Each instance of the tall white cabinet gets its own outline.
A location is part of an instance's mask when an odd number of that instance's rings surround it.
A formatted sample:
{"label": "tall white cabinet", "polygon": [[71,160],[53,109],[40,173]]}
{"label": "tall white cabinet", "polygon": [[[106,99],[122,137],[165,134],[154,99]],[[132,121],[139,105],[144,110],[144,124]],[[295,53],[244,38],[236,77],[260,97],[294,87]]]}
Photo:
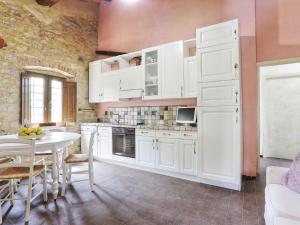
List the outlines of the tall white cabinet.
{"label": "tall white cabinet", "polygon": [[240,190],[241,186],[242,168],[242,129],[241,111],[240,64],[240,58],[238,28],[238,21],[235,20],[198,29],[197,30],[197,52],[198,74],[198,93],[197,97],[198,115],[198,139],[199,143],[198,174],[201,178],[217,185],[234,189]]}

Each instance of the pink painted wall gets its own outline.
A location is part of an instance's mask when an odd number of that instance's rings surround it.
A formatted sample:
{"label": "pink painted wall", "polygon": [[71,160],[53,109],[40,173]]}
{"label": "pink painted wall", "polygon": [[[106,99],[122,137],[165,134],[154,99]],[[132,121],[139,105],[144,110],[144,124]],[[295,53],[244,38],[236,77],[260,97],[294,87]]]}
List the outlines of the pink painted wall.
{"label": "pink painted wall", "polygon": [[256,0],[256,9],[257,51],[257,62],[263,61],[283,59],[289,58],[300,57],[300,30],[298,27],[297,22],[300,21],[300,15],[299,11],[300,7],[300,0]]}
{"label": "pink painted wall", "polygon": [[[257,165],[257,148],[258,144],[257,135],[257,87],[256,64],[255,14],[255,0],[191,0],[187,1],[179,0],[137,0],[131,3],[121,0],[115,0],[109,3],[103,1],[100,6],[99,13],[99,49],[103,50],[120,51],[129,52],[173,41],[184,39],[194,38],[196,28],[205,26],[237,18],[240,22],[241,46],[243,102],[244,155],[244,174],[250,176],[255,176]],[[196,105],[196,100],[173,100],[145,102],[136,99],[129,102],[98,104],[98,116],[101,116],[107,107],[114,106],[149,105],[169,105],[173,104],[177,105]]]}

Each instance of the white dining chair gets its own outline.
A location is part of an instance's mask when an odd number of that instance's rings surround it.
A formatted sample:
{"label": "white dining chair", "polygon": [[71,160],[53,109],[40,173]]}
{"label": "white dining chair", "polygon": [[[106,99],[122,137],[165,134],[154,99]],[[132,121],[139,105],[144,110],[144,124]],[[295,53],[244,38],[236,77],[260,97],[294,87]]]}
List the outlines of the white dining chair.
{"label": "white dining chair", "polygon": [[[65,150],[62,165],[63,174],[62,179],[62,190],[61,195],[63,196],[65,195],[66,185],[67,177],[68,179],[68,183],[72,183],[71,178],[73,173],[74,174],[81,174],[88,173],[89,177],[88,181],[89,180],[91,191],[94,191],[93,184],[94,186],[94,178],[93,157],[93,151],[94,139],[96,136],[97,131],[93,131],[91,135],[89,146],[88,154],[70,154],[66,156],[67,152]],[[85,164],[88,166],[88,169],[86,170],[73,171],[72,168],[76,166],[81,166]],[[77,180],[74,182],[82,181],[84,180]]]}
{"label": "white dining chair", "polygon": [[[4,198],[13,197],[14,191],[14,180],[8,180],[10,181],[4,180],[0,180],[0,196],[3,196]],[[0,160],[0,164],[8,163],[13,161],[15,159],[8,157],[1,157]],[[3,202],[1,202],[0,207],[2,206]],[[10,203],[13,204],[13,202]]]}
{"label": "white dining chair", "polygon": [[[27,140],[11,138],[6,139],[0,139],[0,158],[7,157],[14,158],[15,160],[8,162],[0,164],[0,180],[6,180],[10,181],[10,185],[11,189],[10,196],[0,198],[0,205],[2,205],[2,202],[9,201],[13,203],[14,200],[26,200],[25,218],[25,222],[29,222],[30,207],[30,203],[39,195],[43,193],[43,197],[45,202],[47,201],[46,173],[46,165],[43,159],[39,161],[35,161],[35,151],[36,147],[35,140]],[[23,197],[15,197],[12,185],[12,180],[16,179],[27,179],[28,183],[27,196]],[[34,196],[32,198],[32,192],[38,184],[43,184],[43,189]],[[8,146],[13,143],[16,144],[20,144],[19,148],[11,150]],[[37,176],[41,176],[41,181],[33,185],[33,178]],[[0,206],[0,224],[2,224],[2,211]],[[22,181],[19,185],[23,185]]]}

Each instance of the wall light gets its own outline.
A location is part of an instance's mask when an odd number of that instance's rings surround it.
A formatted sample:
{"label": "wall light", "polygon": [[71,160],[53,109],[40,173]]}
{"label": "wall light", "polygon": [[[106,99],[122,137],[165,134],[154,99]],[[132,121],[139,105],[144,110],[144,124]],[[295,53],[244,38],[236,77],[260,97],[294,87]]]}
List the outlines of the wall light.
{"label": "wall light", "polygon": [[122,0],[123,2],[128,3],[130,4],[138,1],[139,0]]}

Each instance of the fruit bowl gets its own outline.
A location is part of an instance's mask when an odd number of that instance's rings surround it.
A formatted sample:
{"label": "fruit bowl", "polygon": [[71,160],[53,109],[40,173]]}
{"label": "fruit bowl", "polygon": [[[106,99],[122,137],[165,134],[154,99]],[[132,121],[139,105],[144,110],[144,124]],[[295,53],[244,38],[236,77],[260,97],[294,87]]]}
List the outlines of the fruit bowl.
{"label": "fruit bowl", "polygon": [[36,139],[39,140],[45,136],[44,130],[42,128],[38,127],[29,128],[27,127],[21,127],[18,134],[18,138],[30,140],[32,139]]}
{"label": "fruit bowl", "polygon": [[19,134],[18,133],[18,138],[23,139],[31,140],[34,139],[38,140],[42,139],[45,135],[44,132],[43,134],[37,135],[32,135],[28,136],[30,135],[23,136]]}

